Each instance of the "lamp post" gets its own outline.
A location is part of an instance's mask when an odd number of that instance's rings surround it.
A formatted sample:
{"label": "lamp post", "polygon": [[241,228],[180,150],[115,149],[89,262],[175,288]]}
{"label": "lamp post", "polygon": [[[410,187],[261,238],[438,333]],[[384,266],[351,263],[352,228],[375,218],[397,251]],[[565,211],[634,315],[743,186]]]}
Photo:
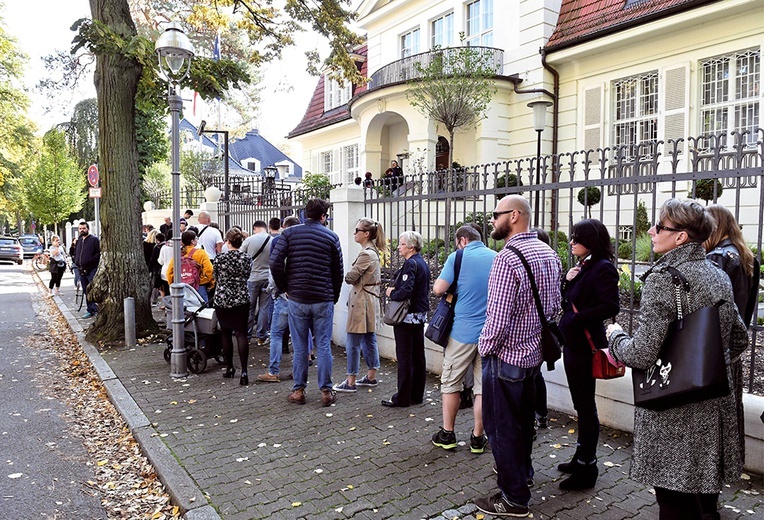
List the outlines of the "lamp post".
{"label": "lamp post", "polygon": [[229,199],[230,195],[229,186],[229,132],[226,130],[210,130],[206,129],[206,120],[202,120],[197,131],[198,136],[206,133],[223,134],[224,138],[223,152],[224,170],[224,197],[226,209],[224,217],[224,225],[226,232],[230,227],[230,203]]}
{"label": "lamp post", "polygon": [[172,304],[172,320],[173,342],[171,353],[171,377],[180,378],[187,376],[187,358],[184,341],[183,285],[181,281],[180,258],[181,242],[178,234],[180,217],[180,198],[179,115],[182,108],[182,100],[179,93],[179,83],[188,75],[194,52],[193,46],[178,24],[173,22],[168,25],[155,44],[155,49],[158,55],[160,73],[168,82],[168,102],[172,118],[172,210],[173,232],[173,258],[174,274],[170,289]]}
{"label": "lamp post", "polygon": [[541,141],[541,137],[546,125],[546,109],[554,103],[544,100],[536,100],[527,105],[533,109],[534,128],[537,133],[536,173],[535,184],[536,186],[534,208],[534,226],[539,227],[540,201],[540,177]]}

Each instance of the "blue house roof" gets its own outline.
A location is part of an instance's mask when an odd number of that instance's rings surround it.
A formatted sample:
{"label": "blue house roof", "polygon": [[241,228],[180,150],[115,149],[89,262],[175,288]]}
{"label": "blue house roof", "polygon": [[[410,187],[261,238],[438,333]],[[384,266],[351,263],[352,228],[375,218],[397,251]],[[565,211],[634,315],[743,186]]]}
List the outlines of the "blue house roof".
{"label": "blue house roof", "polygon": [[[288,162],[294,165],[290,168],[291,177],[302,178],[302,167],[282,152],[262,136],[256,128],[246,133],[245,138],[235,140],[229,144],[229,153],[236,161],[243,161],[250,158],[255,158],[260,161],[261,167],[274,166],[282,162]],[[281,177],[277,173],[277,179]]]}
{"label": "blue house roof", "polygon": [[[198,128],[187,120],[184,117],[180,122],[180,131],[181,135],[185,132],[192,134],[197,141],[201,139],[203,146],[214,149],[218,148],[217,138],[222,134],[210,134],[204,133],[200,136],[197,135]],[[229,155],[228,159],[229,169],[229,174],[246,175],[252,175],[260,172],[254,172],[247,169],[238,161],[232,157],[231,150],[231,144],[229,141]],[[210,139],[211,136],[216,139]]]}

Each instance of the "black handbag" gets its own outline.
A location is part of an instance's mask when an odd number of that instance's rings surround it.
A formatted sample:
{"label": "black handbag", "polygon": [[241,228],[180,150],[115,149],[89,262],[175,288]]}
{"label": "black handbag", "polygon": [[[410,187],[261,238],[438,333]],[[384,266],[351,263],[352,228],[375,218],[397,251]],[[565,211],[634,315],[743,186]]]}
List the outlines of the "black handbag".
{"label": "black handbag", "polygon": [[437,344],[445,348],[447,346],[453,324],[455,313],[455,307],[457,299],[456,286],[462,264],[463,250],[459,249],[456,253],[456,257],[454,267],[454,279],[446,292],[441,298],[430,322],[425,332],[425,337]]}
{"label": "black handbag", "polygon": [[511,250],[518,256],[527,272],[533,293],[535,303],[542,328],[540,345],[542,353],[542,360],[547,363],[547,370],[550,371],[554,370],[556,361],[560,359],[562,354],[562,349],[565,341],[564,336],[556,322],[548,320],[544,314],[534,275],[526,259],[516,247],[508,245],[507,248]]}
{"label": "black handbag", "polygon": [[719,306],[725,302],[720,300],[716,305],[703,307],[686,316],[682,312],[681,288],[688,292],[689,284],[682,274],[674,268],[669,268],[674,284],[677,303],[677,319],[670,326],[656,362],[647,370],[632,369],[634,400],[635,406],[655,410],[664,410],[705,400],[729,395],[730,391],[724,354],[719,313]]}
{"label": "black handbag", "polygon": [[[410,305],[410,298],[402,301],[397,301],[391,300],[387,296],[383,317],[383,323],[393,326],[402,324],[408,312]],[[397,274],[394,285],[396,284],[404,268],[401,268]],[[416,270],[416,262],[415,267],[414,276],[416,276],[417,268]]]}

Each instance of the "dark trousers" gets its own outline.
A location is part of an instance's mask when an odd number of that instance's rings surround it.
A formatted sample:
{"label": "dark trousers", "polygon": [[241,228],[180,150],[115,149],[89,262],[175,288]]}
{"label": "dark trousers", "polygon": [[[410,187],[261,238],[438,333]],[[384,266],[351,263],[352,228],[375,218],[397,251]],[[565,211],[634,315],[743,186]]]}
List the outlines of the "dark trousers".
{"label": "dark trousers", "polygon": [[573,404],[578,416],[578,437],[576,454],[578,459],[585,462],[590,462],[596,459],[596,451],[600,430],[600,426],[595,399],[595,380],[592,375],[592,354],[590,350],[576,350],[565,348],[563,357],[564,367]]}
{"label": "dark trousers", "polygon": [[392,396],[392,402],[399,406],[405,407],[414,404],[419,404],[423,402],[426,379],[426,368],[424,344],[424,324],[415,324],[403,323],[393,327],[396,346],[396,355],[398,363],[398,392]]}
{"label": "dark trousers", "polygon": [[547,391],[544,378],[540,369],[534,380],[534,385],[536,394],[535,405],[535,412],[538,417],[548,417],[547,395]]}
{"label": "dark trousers", "polygon": [[[53,289],[55,287],[60,288],[61,280],[66,268],[58,268],[54,271],[50,271],[51,277],[49,284],[49,289]],[[55,260],[51,258],[50,262],[55,262]]]}
{"label": "dark trousers", "polygon": [[88,271],[86,276],[80,275],[80,282],[82,286],[83,293],[85,296],[87,304],[87,311],[91,314],[97,314],[97,307],[96,303],[92,302],[88,296],[87,288],[94,278],[96,273],[96,269],[91,269],[93,270]]}
{"label": "dark trousers", "polygon": [[659,520],[712,520],[720,518],[717,508],[718,494],[696,494],[686,493],[655,487],[656,499],[659,506]]}
{"label": "dark trousers", "polygon": [[535,378],[541,366],[522,368],[503,362],[496,355],[482,358],[483,370],[483,387],[482,402],[484,427],[490,443],[498,475],[498,487],[508,501],[519,506],[528,506],[531,494],[526,481],[534,475],[531,457],[534,429]]}

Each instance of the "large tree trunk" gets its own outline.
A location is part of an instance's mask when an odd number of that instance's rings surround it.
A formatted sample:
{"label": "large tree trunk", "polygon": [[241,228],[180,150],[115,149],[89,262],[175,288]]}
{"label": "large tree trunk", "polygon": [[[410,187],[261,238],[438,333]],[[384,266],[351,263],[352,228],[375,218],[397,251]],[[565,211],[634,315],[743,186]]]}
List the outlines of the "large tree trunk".
{"label": "large tree trunk", "polygon": [[[90,341],[118,341],[124,339],[124,298],[135,297],[136,324],[139,335],[157,328],[151,313],[149,298],[149,277],[142,250],[140,194],[137,144],[135,128],[135,100],[138,81],[143,69],[137,61],[118,54],[97,54],[95,80],[98,102],[99,147],[100,159],[99,168],[103,196],[100,204],[101,230],[101,262],[88,297],[99,303],[99,314],[86,335]],[[90,0],[92,19],[104,23],[117,33],[128,39],[136,35],[136,29],[130,13],[127,0]]]}

